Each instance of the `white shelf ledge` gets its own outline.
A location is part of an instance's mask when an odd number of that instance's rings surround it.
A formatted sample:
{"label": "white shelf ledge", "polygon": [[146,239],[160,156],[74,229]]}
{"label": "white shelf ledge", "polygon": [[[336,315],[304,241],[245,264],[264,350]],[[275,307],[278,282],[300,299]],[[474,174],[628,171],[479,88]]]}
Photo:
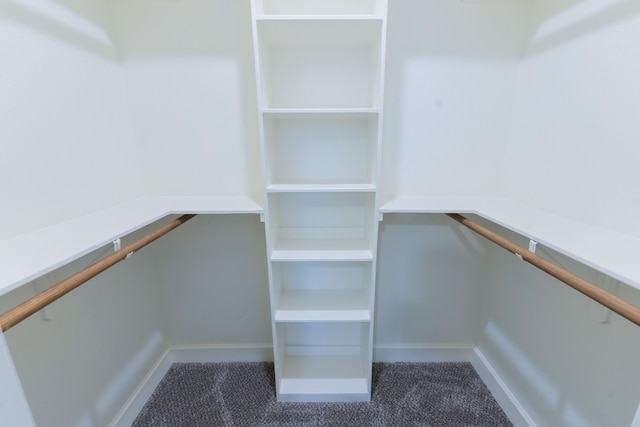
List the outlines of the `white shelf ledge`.
{"label": "white shelf ledge", "polygon": [[[321,356],[295,356],[289,355],[284,358],[282,377],[280,381],[279,393],[282,401],[313,401],[342,400],[351,401],[368,400],[368,387],[361,358],[357,356],[325,355]],[[331,396],[330,400],[326,396]]]}
{"label": "white shelf ledge", "polygon": [[375,192],[376,188],[374,184],[272,184],[267,187],[267,192]]}
{"label": "white shelf ledge", "polygon": [[462,213],[475,214],[526,237],[608,275],[635,288],[640,289],[640,264],[637,258],[640,239],[616,231],[582,223],[517,202],[495,197],[399,197],[382,206],[381,213]]}
{"label": "white shelf ledge", "polygon": [[257,0],[255,3],[255,14],[258,16],[271,16],[275,15],[298,16],[323,16],[327,15],[332,17],[346,15],[346,16],[363,15],[379,15],[385,10],[384,5],[381,0],[342,0],[338,1],[298,0]]}
{"label": "white shelf ledge", "polygon": [[374,107],[359,107],[347,108],[343,107],[329,108],[284,108],[266,107],[262,109],[262,113],[266,115],[279,116],[301,116],[324,115],[332,116],[343,115],[354,115],[358,116],[375,115],[380,113],[380,108]]}
{"label": "white shelf ledge", "polygon": [[262,214],[263,208],[252,199],[244,197],[150,197],[137,199],[71,220],[9,239],[0,242],[0,258],[2,266],[0,270],[0,296],[47,273],[73,261],[117,239],[168,215],[175,214],[242,214],[247,213]]}
{"label": "white shelf ledge", "polygon": [[365,249],[360,250],[356,249],[350,250],[318,250],[273,250],[271,257],[271,261],[277,262],[280,261],[373,261],[373,251]]}
{"label": "white shelf ledge", "polygon": [[337,21],[349,21],[368,20],[381,21],[384,19],[382,15],[378,14],[352,14],[332,15],[328,14],[324,15],[312,15],[302,14],[298,15],[280,14],[261,14],[256,16],[256,21]]}
{"label": "white shelf ledge", "polygon": [[362,378],[342,378],[320,379],[289,379],[285,378],[280,381],[280,397],[282,402],[324,402],[331,401],[344,402],[367,401],[369,398],[366,379]]}
{"label": "white shelf ledge", "polygon": [[367,295],[361,290],[288,290],[280,295],[275,317],[276,322],[352,321],[361,322],[367,322],[371,320],[371,316],[367,301]]}
{"label": "white shelf ledge", "polygon": [[486,203],[489,198],[475,197],[417,197],[397,197],[382,205],[380,209],[380,213],[474,213],[478,213],[478,207]]}

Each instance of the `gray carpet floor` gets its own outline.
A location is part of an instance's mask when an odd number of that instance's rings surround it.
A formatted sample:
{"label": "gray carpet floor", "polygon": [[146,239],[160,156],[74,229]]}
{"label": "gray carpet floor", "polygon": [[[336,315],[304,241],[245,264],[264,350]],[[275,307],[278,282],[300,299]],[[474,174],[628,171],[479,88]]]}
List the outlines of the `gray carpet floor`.
{"label": "gray carpet floor", "polygon": [[390,426],[476,426],[483,427],[512,425],[470,363],[395,363],[373,364],[372,401],[360,403],[277,403],[275,397],[273,363],[215,363],[199,364],[173,364],[132,426],[172,426],[279,427],[283,426],[300,427],[333,426],[337,427]]}

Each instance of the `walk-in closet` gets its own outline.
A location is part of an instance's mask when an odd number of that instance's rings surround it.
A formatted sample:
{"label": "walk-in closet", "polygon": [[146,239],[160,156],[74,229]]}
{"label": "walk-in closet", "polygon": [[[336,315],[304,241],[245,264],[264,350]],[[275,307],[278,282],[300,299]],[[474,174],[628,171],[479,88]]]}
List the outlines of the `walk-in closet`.
{"label": "walk-in closet", "polygon": [[[402,371],[384,371],[385,363],[410,371],[417,364],[462,364],[447,374],[459,381],[470,370],[479,381],[442,385],[452,403],[455,390],[482,387],[514,426],[640,427],[640,106],[640,2],[634,0],[5,0],[0,2],[0,420],[0,426],[77,427],[131,426],[168,373],[181,363],[198,373],[201,364],[222,363],[237,380],[235,389],[269,396],[261,405],[355,405],[373,425],[383,425],[389,414],[374,404],[393,377],[417,394],[430,382],[410,382]],[[268,367],[255,387],[234,364]],[[242,425],[224,414],[212,424]]]}

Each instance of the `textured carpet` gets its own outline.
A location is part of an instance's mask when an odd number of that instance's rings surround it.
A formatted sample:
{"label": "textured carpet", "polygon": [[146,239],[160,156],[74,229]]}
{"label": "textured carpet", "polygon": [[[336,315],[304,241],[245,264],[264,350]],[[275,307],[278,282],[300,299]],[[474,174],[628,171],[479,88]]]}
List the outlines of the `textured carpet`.
{"label": "textured carpet", "polygon": [[265,427],[358,426],[512,426],[509,421],[473,368],[470,363],[406,363],[374,364],[373,370],[372,401],[364,403],[278,403],[275,399],[273,363],[225,363],[193,364],[173,364],[132,426],[191,426]]}

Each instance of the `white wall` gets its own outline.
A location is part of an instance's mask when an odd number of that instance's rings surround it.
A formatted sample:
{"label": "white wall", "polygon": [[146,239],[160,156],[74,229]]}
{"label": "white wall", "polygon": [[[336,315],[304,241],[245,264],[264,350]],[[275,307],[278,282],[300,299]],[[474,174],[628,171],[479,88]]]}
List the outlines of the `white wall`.
{"label": "white wall", "polygon": [[0,240],[65,220],[127,200],[141,194],[138,151],[133,141],[123,77],[109,29],[109,16],[102,0],[39,0],[18,1],[9,0],[0,2],[0,55],[2,59],[0,70],[0,135],[0,192],[2,196],[0,214]]}
{"label": "white wall", "polygon": [[505,144],[507,140],[519,59],[527,20],[528,2],[520,1],[496,2],[471,2],[431,0],[391,0],[389,4],[388,31],[382,183],[383,199],[401,195],[481,195],[494,194],[498,191],[499,172]]}
{"label": "white wall", "polygon": [[378,258],[374,345],[379,348],[415,351],[419,355],[422,348],[427,357],[438,357],[437,351],[475,346],[481,306],[477,303],[484,291],[487,277],[485,242],[479,241],[465,231],[459,232],[444,215],[406,214],[385,214],[380,230]]}
{"label": "white wall", "polygon": [[162,314],[162,319],[169,346],[179,346],[272,345],[266,250],[264,224],[260,222],[258,215],[211,215],[197,217],[181,227],[179,233],[170,233],[153,247],[156,259],[155,268],[160,279],[156,286],[161,292],[162,303],[158,309]]}
{"label": "white wall", "polygon": [[638,41],[640,37],[640,3],[632,0],[601,0],[573,1],[539,0],[534,3],[533,19],[524,57],[520,67],[513,124],[502,176],[502,191],[504,195],[580,221],[617,230],[640,238],[640,223],[636,220],[640,214],[640,169],[637,162],[640,157],[640,98]]}
{"label": "white wall", "polygon": [[127,79],[136,132],[144,154],[146,188],[151,195],[217,196],[238,195],[260,197],[262,187],[257,129],[257,107],[251,33],[251,15],[248,1],[227,0],[141,1],[116,0],[113,4],[119,47]]}

